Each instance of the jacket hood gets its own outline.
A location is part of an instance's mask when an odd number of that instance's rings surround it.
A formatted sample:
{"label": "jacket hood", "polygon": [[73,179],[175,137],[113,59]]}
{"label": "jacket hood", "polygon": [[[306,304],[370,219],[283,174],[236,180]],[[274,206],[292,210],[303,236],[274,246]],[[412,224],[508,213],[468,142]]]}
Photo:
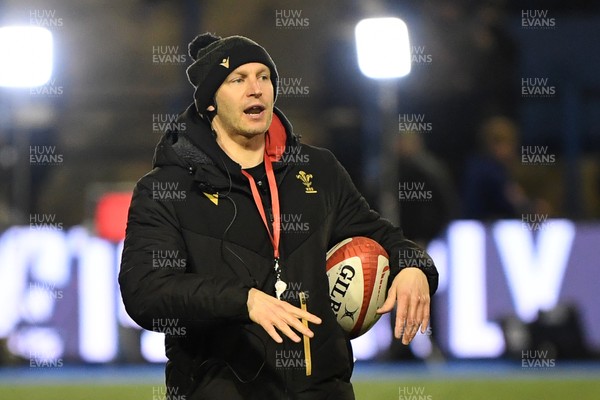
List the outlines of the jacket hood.
{"label": "jacket hood", "polygon": [[[195,174],[201,181],[199,174],[205,174],[209,176],[225,178],[229,175],[233,177],[244,177],[241,173],[241,166],[230,158],[220,147],[216,141],[216,137],[211,128],[210,123],[207,118],[198,114],[193,104],[177,117],[175,126],[182,129],[169,130],[162,136],[155,149],[153,161],[153,167],[178,166],[188,170],[191,174]],[[299,137],[293,134],[292,125],[281,111],[275,106],[272,121],[266,135],[266,150],[267,154],[273,162],[277,162],[288,146],[293,146],[299,144]]]}

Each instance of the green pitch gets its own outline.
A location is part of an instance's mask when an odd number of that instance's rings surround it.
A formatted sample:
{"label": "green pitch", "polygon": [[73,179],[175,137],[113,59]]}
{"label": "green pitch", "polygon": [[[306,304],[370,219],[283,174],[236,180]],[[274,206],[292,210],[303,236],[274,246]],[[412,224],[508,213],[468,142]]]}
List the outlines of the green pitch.
{"label": "green pitch", "polygon": [[471,380],[453,379],[448,381],[434,380],[429,380],[405,382],[359,382],[354,384],[357,400],[496,400],[558,400],[571,399],[584,400],[600,399],[600,380],[570,380],[558,381],[546,379],[540,380]]}
{"label": "green pitch", "polygon": [[[537,380],[503,379],[485,380],[454,379],[447,381],[438,380],[400,381],[358,381],[354,383],[357,400],[529,400],[562,400],[566,399],[589,400],[600,400],[600,380],[584,379],[555,380],[545,379]],[[23,385],[0,385],[0,399],[7,400],[91,400],[124,399],[158,400],[165,398],[155,394],[157,386],[145,385],[49,385],[45,386]],[[183,398],[174,400],[186,400]]]}

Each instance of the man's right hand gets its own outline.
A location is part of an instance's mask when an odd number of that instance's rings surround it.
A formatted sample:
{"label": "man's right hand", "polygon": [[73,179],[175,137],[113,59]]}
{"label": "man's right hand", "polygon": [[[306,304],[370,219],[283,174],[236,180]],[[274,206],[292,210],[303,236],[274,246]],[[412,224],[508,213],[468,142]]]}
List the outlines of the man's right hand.
{"label": "man's right hand", "polygon": [[301,339],[292,328],[301,334],[311,338],[315,335],[310,329],[303,324],[301,320],[305,319],[309,322],[316,324],[320,324],[322,319],[310,313],[274,297],[252,287],[248,293],[247,305],[250,319],[254,322],[262,326],[269,335],[278,343],[282,343],[283,339],[277,331],[281,332],[295,342],[300,342]]}

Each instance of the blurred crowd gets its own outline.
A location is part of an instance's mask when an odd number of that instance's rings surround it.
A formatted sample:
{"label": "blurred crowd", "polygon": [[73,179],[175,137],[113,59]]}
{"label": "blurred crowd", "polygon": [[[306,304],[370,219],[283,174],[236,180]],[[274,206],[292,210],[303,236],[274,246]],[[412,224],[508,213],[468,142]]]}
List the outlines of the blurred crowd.
{"label": "blurred crowd", "polygon": [[[380,139],[383,125],[378,112],[379,83],[362,76],[357,66],[352,29],[359,18],[383,12],[402,16],[409,26],[414,59],[411,74],[397,83],[398,115],[421,118],[428,127],[426,131],[394,131],[399,180],[423,183],[433,194],[427,202],[399,201],[406,233],[424,242],[438,234],[447,221],[458,218],[492,219],[517,218],[533,213],[577,219],[597,219],[600,215],[600,146],[596,113],[600,84],[581,75],[578,90],[582,102],[578,116],[570,116],[572,124],[554,123],[558,114],[569,113],[562,109],[570,80],[552,73],[563,60],[557,38],[576,34],[583,21],[594,21],[599,14],[598,5],[580,1],[571,2],[449,1],[320,2],[311,0],[295,7],[305,22],[305,29],[282,29],[273,22],[277,10],[294,8],[288,4],[260,0],[245,14],[224,13],[224,5],[140,0],[121,5],[98,0],[85,6],[56,1],[53,6],[65,25],[55,32],[58,45],[57,56],[70,62],[57,61],[54,85],[61,87],[59,96],[29,96],[32,102],[45,103],[45,107],[20,107],[28,101],[13,98],[10,91],[1,91],[0,173],[1,177],[0,222],[4,227],[17,222],[15,208],[22,210],[21,224],[33,213],[52,213],[68,227],[89,219],[95,197],[90,187],[97,183],[130,185],[148,168],[160,132],[153,132],[152,122],[156,115],[176,115],[190,102],[191,90],[184,73],[186,65],[155,65],[152,61],[153,47],[173,45],[183,58],[188,40],[199,31],[212,31],[221,35],[244,34],[263,43],[270,49],[287,84],[302,81],[302,96],[281,95],[277,104],[287,113],[304,141],[331,148],[374,207],[378,207],[378,188],[371,186],[373,153],[382,152],[370,143]],[[59,166],[32,166],[28,172],[28,200],[18,202],[12,194],[21,184],[15,158],[21,155],[13,142],[26,131],[31,146],[53,146],[65,159]],[[529,99],[521,97],[521,81],[531,70],[554,79],[558,95],[549,99]],[[544,9],[559,22],[553,31],[529,31],[520,26],[522,9]],[[523,148],[546,149],[554,162],[523,163]],[[593,69],[598,56],[585,36],[570,47],[583,46],[587,70]],[[544,50],[539,41],[556,43],[556,53],[550,64],[536,60]],[[17,2],[5,1],[5,15],[29,15]],[[38,116],[37,121],[19,125],[21,114]],[[579,141],[567,142],[568,126],[580,135]],[[118,28],[108,32],[103,28],[110,23]],[[531,129],[542,124],[551,128]]]}

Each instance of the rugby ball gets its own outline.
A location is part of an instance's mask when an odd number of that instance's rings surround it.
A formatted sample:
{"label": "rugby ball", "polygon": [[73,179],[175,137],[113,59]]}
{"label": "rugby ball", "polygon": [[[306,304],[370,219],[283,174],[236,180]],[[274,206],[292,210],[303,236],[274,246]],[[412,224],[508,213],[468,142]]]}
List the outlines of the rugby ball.
{"label": "rugby ball", "polygon": [[329,284],[331,307],[336,316],[338,322],[347,333],[351,340],[365,333],[376,323],[380,316],[375,311],[384,304],[386,296],[388,279],[390,272],[388,255],[381,245],[372,239],[365,237],[352,237],[337,244],[326,253],[326,268]]}

